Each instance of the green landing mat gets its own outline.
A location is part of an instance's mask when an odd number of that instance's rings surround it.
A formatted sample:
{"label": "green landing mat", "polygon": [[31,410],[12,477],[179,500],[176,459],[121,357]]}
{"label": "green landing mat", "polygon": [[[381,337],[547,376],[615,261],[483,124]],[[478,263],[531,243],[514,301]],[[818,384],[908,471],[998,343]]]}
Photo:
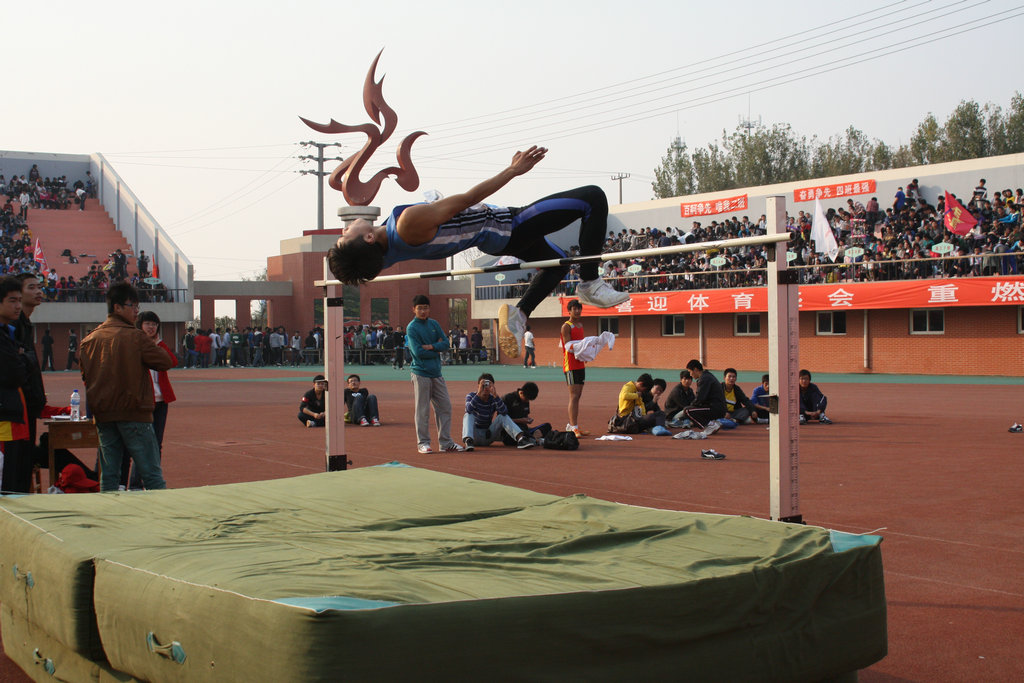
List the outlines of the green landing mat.
{"label": "green landing mat", "polygon": [[261,482],[139,493],[24,496],[0,499],[0,601],[13,617],[88,658],[134,678],[165,681],[272,680],[277,681],[513,679],[568,680],[820,680],[869,666],[885,655],[887,643],[880,537],[838,535],[824,529],[749,518],[660,510],[616,504],[579,495],[564,498],[403,466],[385,466]]}

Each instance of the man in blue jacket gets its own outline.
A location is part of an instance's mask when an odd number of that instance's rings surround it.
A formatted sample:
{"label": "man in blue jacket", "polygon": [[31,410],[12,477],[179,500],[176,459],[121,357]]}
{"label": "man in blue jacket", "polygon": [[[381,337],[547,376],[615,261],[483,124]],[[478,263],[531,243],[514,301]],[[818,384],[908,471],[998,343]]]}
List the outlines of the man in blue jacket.
{"label": "man in blue jacket", "polygon": [[408,325],[406,331],[406,343],[412,358],[411,368],[414,393],[415,419],[418,452],[422,454],[432,453],[429,426],[430,407],[433,407],[438,432],[439,450],[443,452],[460,452],[465,450],[453,441],[450,436],[451,418],[451,402],[445,381],[441,374],[441,353],[450,349],[446,335],[438,322],[430,318],[430,301],[426,295],[416,295],[413,299],[414,318]]}

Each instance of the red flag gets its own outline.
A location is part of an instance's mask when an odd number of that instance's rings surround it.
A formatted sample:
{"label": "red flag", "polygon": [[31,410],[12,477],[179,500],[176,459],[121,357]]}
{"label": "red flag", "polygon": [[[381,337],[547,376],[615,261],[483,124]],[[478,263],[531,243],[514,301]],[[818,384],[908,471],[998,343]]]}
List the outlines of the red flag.
{"label": "red flag", "polygon": [[977,219],[968,211],[946,190],[945,196],[944,225],[953,233],[959,235],[966,235],[977,223]]}
{"label": "red flag", "polygon": [[39,238],[37,237],[34,250],[34,261],[40,266],[40,272],[45,273],[48,271],[47,265],[41,246]]}

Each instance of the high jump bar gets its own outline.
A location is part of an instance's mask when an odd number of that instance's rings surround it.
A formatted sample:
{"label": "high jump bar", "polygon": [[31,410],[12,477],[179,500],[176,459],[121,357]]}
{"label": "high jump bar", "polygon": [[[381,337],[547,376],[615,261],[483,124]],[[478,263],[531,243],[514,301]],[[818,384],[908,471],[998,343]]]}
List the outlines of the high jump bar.
{"label": "high jump bar", "polygon": [[[791,236],[785,226],[785,197],[767,197],[768,234],[697,243],[521,263],[376,277],[372,282],[418,279],[508,271],[561,267],[575,263],[615,260],[755,245],[769,245],[768,289],[769,293],[768,324],[769,368],[775,394],[770,397],[771,422],[769,426],[770,518],[777,521],[803,522],[799,504],[799,456],[797,374],[799,336],[796,323],[798,319],[798,295],[789,278],[782,278],[788,264],[784,255],[780,258],[774,245],[790,240]],[[326,337],[325,372],[337,386],[344,372],[343,319],[340,281],[328,278],[330,271],[324,258],[324,279],[314,284],[325,287],[325,317]],[[347,456],[344,451],[344,424],[333,426],[329,418],[325,435],[328,471],[347,468]],[[328,394],[328,416],[345,413],[338,391]]]}
{"label": "high jump bar", "polygon": [[[477,274],[508,271],[555,268],[579,263],[600,262],[701,251],[712,249],[775,244],[788,241],[790,237],[789,233],[771,234],[651,248],[545,260],[447,270],[431,271],[380,276],[374,278],[371,282],[380,282]],[[322,280],[314,282],[315,286],[329,286],[343,284],[337,280]]]}

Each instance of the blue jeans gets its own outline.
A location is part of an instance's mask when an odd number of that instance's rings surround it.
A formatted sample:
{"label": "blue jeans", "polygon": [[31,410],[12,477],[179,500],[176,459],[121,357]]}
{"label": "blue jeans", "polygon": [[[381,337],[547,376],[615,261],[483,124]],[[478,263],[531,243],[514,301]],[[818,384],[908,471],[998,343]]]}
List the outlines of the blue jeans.
{"label": "blue jeans", "polygon": [[514,441],[523,430],[507,415],[495,415],[488,427],[479,427],[474,424],[474,416],[465,412],[463,422],[463,438],[472,437],[476,446],[487,446],[496,440],[500,440],[500,433],[503,429]]}
{"label": "blue jeans", "polygon": [[351,420],[353,424],[358,424],[361,418],[365,417],[369,421],[379,418],[378,404],[376,395],[370,393],[367,397],[360,393],[352,394],[352,405],[350,410]]}
{"label": "blue jeans", "polygon": [[122,461],[126,455],[131,457],[138,469],[142,482],[146,489],[150,490],[167,488],[162,475],[159,446],[152,422],[123,422],[98,422],[96,426],[100,442],[101,492],[117,491],[120,483]]}

